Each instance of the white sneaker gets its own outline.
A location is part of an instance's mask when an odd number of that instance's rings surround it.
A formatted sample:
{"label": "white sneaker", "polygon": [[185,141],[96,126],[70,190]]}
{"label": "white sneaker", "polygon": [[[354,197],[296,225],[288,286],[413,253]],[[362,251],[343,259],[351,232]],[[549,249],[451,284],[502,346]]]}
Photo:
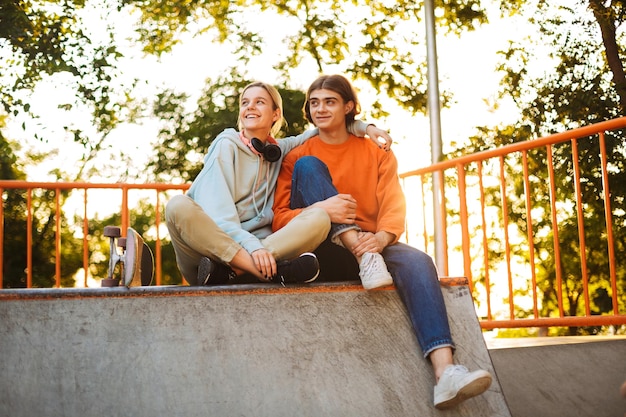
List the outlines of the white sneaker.
{"label": "white sneaker", "polygon": [[492,381],[492,377],[487,371],[481,370],[470,372],[466,367],[459,365],[449,365],[444,371],[437,384],[434,388],[434,404],[437,409],[445,409],[453,407],[470,398],[484,393],[489,387]]}
{"label": "white sneaker", "polygon": [[367,252],[362,257],[359,266],[359,275],[361,279],[363,287],[368,290],[393,284],[393,279],[388,271],[382,255],[378,253],[371,253]]}

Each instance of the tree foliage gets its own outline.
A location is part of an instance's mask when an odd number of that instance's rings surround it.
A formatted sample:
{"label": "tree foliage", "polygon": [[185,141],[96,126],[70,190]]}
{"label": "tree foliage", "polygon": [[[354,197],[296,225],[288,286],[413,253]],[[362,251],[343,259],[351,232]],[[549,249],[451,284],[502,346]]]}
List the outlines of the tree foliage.
{"label": "tree foliage", "polygon": [[[159,57],[172,51],[176,45],[191,36],[210,34],[216,42],[229,44],[239,67],[246,65],[252,57],[265,54],[284,79],[283,85],[289,85],[290,72],[298,66],[313,66],[320,72],[340,70],[367,81],[381,94],[389,96],[411,112],[426,112],[426,78],[424,37],[422,33],[422,4],[408,1],[389,3],[366,0],[339,3],[326,0],[263,2],[256,0],[221,1],[217,0],[162,1],[148,0],[120,0],[97,2],[46,0],[3,0],[0,4],[0,57],[5,58],[0,67],[0,93],[5,111],[12,115],[26,114],[24,128],[37,123],[38,115],[32,112],[30,94],[42,80],[60,76],[75,92],[75,102],[61,103],[60,107],[68,111],[79,108],[89,108],[91,121],[75,122],[65,127],[65,134],[85,149],[77,174],[68,180],[85,179],[98,170],[87,169],[108,146],[108,134],[124,122],[141,122],[141,116],[153,117],[144,106],[152,100],[137,101],[133,89],[139,80],[123,81],[118,66],[123,58],[116,33],[116,13],[136,16],[135,39],[145,52]],[[480,0],[447,0],[436,2],[441,33],[460,34],[488,21]],[[185,94],[177,91],[162,91],[157,98],[156,114],[188,118],[184,113]],[[265,38],[269,32],[258,23],[278,20],[283,33],[282,44],[269,45]],[[34,135],[43,141],[54,142],[60,139],[34,129]],[[242,76],[233,71],[223,78],[235,84]],[[385,115],[382,108],[377,102],[372,110],[373,115]],[[515,10],[518,1],[502,3],[510,10]],[[204,123],[216,122],[217,127],[225,125],[215,116]],[[442,103],[447,106],[450,94],[442,92]],[[97,25],[93,24],[95,15],[100,18]],[[170,121],[168,129],[176,129]],[[171,172],[184,178],[186,174]],[[212,94],[210,85],[206,93]]]}
{"label": "tree foliage", "polygon": [[[346,72],[367,81],[379,92],[393,98],[412,112],[426,112],[425,89],[424,40],[421,34],[422,4],[408,1],[388,3],[366,0],[337,3],[328,0],[263,2],[255,0],[222,1],[218,0],[161,1],[149,0],[119,0],[97,4],[97,9],[106,20],[107,14],[122,10],[140,15],[135,30],[145,53],[159,55],[170,52],[185,34],[212,33],[216,42],[232,44],[238,62],[245,64],[250,58],[268,51],[260,32],[249,29],[249,22],[279,16],[292,23],[293,32],[285,31],[282,47],[277,50],[275,67],[288,79],[290,70],[301,65],[314,65],[320,73],[338,65]],[[98,38],[85,21],[85,0],[56,1],[36,0],[19,1],[4,0],[0,5],[0,49],[7,56],[3,67],[17,69],[13,77],[3,77],[2,100],[7,112],[30,111],[29,102],[19,93],[32,90],[42,76],[66,72],[74,77],[78,102],[89,104],[98,132],[107,132],[119,122],[124,101],[116,97],[116,64],[121,57],[113,29],[114,22],[106,26],[104,39]],[[440,11],[438,18],[442,32],[459,34],[487,22],[485,9],[479,0],[447,0],[437,4]],[[83,132],[76,130],[76,140],[89,143]],[[518,2],[502,2],[512,8]]]}
{"label": "tree foliage", "polygon": [[[119,85],[117,62],[121,55],[116,44],[113,26],[103,27],[104,35],[96,35],[85,20],[85,0],[52,1],[38,0],[17,1],[3,0],[0,6],[0,49],[2,60],[0,82],[0,97],[6,112],[15,115],[22,112],[34,119],[38,116],[32,113],[29,95],[40,81],[46,77],[61,74],[68,74],[75,92],[75,102],[65,104],[67,109],[83,105],[90,109],[93,123],[99,133],[105,135],[118,125],[125,99],[120,100]],[[102,138],[91,138],[82,130],[68,128],[68,133],[74,136],[75,141],[86,147],[98,148],[93,144]],[[106,14],[105,2],[101,13]]]}
{"label": "tree foliage", "polygon": [[[414,113],[426,113],[426,92],[425,41],[422,30],[423,3],[410,1],[388,2],[357,0],[349,2],[338,2],[323,0],[312,2],[305,0],[268,2],[245,0],[226,2],[218,0],[192,0],[184,2],[156,2],[152,0],[126,0],[123,4],[138,9],[141,14],[138,30],[146,52],[160,54],[171,51],[184,32],[198,33],[213,32],[216,41],[235,43],[238,61],[245,63],[251,56],[267,52],[263,37],[257,32],[249,31],[247,23],[251,14],[257,19],[275,16],[282,17],[295,28],[292,33],[285,32],[283,44],[275,54],[280,59],[275,65],[287,81],[291,70],[302,65],[314,65],[321,74],[337,65],[354,78],[366,80],[380,93],[396,100],[401,106]],[[435,2],[441,12],[437,15],[442,34],[460,34],[487,22],[486,10],[479,0],[448,0]],[[516,10],[518,1],[503,3],[509,12]],[[444,94],[444,106],[449,94]]]}

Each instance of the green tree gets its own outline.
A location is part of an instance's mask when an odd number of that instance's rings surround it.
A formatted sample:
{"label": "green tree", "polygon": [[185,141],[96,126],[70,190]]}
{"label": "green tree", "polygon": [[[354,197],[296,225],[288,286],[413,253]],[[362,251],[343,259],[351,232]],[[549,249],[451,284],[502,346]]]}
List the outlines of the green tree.
{"label": "green tree", "polygon": [[[136,85],[136,80],[123,81],[117,66],[122,55],[117,44],[115,24],[108,16],[115,12],[122,4],[114,2],[86,2],[82,0],[54,1],[44,0],[1,0],[0,5],[0,98],[5,112],[13,117],[21,116],[23,121],[22,128],[39,140],[53,143],[60,140],[37,128],[40,115],[33,112],[31,97],[38,84],[44,80],[54,80],[74,92],[74,99],[59,105],[67,113],[77,109],[90,113],[90,120],[75,119],[62,134],[71,138],[85,149],[77,175],[67,179],[61,172],[57,173],[60,178],[67,180],[85,179],[87,167],[107,145],[108,134],[123,121],[128,119],[134,107],[133,89]],[[94,15],[100,16],[98,28],[93,25]]]}

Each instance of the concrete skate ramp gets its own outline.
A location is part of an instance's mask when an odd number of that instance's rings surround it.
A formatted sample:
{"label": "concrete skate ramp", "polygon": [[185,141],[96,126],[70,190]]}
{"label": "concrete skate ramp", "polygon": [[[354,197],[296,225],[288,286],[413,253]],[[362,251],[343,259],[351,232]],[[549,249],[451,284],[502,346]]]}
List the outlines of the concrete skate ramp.
{"label": "concrete skate ramp", "polygon": [[458,346],[455,359],[472,369],[479,367],[490,371],[495,378],[490,390],[450,411],[437,411],[432,404],[434,378],[430,364],[423,358],[403,306],[393,288],[367,292],[355,283],[317,284],[299,287],[256,285],[202,289],[195,287],[153,287],[125,289],[0,290],[0,416],[274,416],[510,416],[477,320],[467,285],[442,285],[449,312],[453,336]]}

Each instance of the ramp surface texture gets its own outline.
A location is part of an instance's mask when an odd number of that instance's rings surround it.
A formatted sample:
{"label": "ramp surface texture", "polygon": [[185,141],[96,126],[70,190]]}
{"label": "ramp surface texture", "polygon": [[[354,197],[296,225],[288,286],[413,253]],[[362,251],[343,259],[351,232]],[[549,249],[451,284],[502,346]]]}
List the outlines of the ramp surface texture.
{"label": "ramp surface texture", "polygon": [[204,289],[188,287],[156,287],[121,289],[47,290],[5,290],[0,293],[0,393],[0,415],[5,416],[307,416],[510,416],[477,320],[467,285],[442,286],[451,321],[453,336],[457,345],[456,360],[471,369],[482,368],[491,372],[495,380],[488,392],[449,411],[438,411],[432,405],[434,378],[430,364],[423,358],[401,301],[393,289],[367,292],[352,284],[318,284],[292,288],[258,285]]}
{"label": "ramp surface texture", "polygon": [[499,370],[499,379],[511,411],[515,417],[626,417],[626,399],[620,396],[619,388],[626,379],[626,337],[577,336],[579,337],[547,337],[527,340],[519,339],[521,346],[500,347],[489,350],[495,367]]}

